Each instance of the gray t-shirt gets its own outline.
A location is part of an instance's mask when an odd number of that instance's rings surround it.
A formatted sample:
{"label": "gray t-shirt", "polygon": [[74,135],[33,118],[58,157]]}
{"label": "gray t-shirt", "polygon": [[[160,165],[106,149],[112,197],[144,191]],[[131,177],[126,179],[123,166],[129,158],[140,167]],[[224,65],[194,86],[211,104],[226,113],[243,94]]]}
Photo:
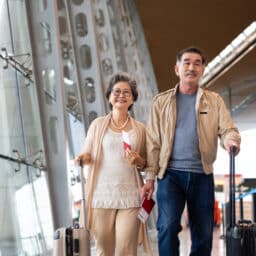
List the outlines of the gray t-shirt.
{"label": "gray t-shirt", "polygon": [[174,137],[173,148],[168,167],[178,170],[194,172],[199,173],[203,173],[203,169],[201,161],[201,157],[199,149],[199,144],[197,130],[197,126],[196,113],[195,108],[196,94],[185,94],[177,93],[177,117],[175,133]]}

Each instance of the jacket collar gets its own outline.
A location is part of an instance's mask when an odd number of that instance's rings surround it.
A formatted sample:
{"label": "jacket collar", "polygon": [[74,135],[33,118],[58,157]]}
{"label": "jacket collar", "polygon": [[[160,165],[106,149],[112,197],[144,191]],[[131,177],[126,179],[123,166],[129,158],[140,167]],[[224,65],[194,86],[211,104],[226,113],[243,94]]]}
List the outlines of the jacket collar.
{"label": "jacket collar", "polygon": [[[176,84],[171,93],[171,96],[176,95],[178,91],[179,86],[179,82],[178,84]],[[199,97],[199,99],[202,95],[204,90],[199,86],[197,90],[197,97]]]}
{"label": "jacket collar", "polygon": [[[203,89],[199,86],[197,90],[196,101],[196,109],[198,109],[200,100],[204,93],[204,89]],[[178,92],[179,84],[180,83],[176,84],[172,91],[171,92],[170,98],[171,97],[176,96]],[[207,104],[207,100],[205,99],[204,98],[204,103]]]}

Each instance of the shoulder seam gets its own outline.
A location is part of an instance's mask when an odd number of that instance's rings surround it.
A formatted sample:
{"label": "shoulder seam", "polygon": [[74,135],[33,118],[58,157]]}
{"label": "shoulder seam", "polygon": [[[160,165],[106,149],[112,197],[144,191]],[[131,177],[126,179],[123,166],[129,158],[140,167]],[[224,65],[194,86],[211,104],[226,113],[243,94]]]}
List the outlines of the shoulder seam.
{"label": "shoulder seam", "polygon": [[170,89],[160,93],[155,96],[154,95],[154,100],[156,100],[158,98],[167,94],[169,94],[175,90],[176,89],[172,88]]}

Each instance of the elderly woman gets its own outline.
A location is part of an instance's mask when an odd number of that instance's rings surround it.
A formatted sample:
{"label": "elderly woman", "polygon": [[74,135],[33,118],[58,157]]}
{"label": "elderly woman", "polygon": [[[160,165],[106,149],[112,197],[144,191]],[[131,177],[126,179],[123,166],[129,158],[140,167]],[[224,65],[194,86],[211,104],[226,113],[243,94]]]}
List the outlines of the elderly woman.
{"label": "elderly woman", "polygon": [[[131,117],[128,112],[132,107],[138,96],[136,81],[132,79],[127,73],[117,73],[111,79],[106,94],[106,98],[108,99],[111,111],[108,115],[95,119],[90,126],[88,131],[83,153],[77,157],[77,160],[82,160],[84,164],[89,164],[89,169],[86,190],[86,194],[87,226],[92,232],[95,238],[97,255],[111,256],[115,255],[115,249],[118,255],[133,256],[137,255],[137,247],[139,240],[143,243],[145,250],[149,252],[148,241],[146,233],[145,226],[141,224],[137,217],[139,208],[141,203],[140,192],[140,188],[143,184],[140,171],[146,165],[146,134],[144,125]],[[129,139],[130,148],[125,149],[123,142],[123,131]]]}

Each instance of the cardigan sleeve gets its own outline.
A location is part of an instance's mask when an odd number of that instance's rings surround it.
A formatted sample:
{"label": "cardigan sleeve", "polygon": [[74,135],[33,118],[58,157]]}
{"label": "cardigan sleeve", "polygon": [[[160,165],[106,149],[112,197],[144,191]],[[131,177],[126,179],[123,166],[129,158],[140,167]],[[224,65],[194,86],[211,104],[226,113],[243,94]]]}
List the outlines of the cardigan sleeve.
{"label": "cardigan sleeve", "polygon": [[93,121],[90,126],[87,132],[86,139],[85,138],[85,143],[82,149],[82,153],[86,153],[91,154],[92,152],[93,143],[94,139],[93,140],[94,136],[96,127],[95,121]]}

